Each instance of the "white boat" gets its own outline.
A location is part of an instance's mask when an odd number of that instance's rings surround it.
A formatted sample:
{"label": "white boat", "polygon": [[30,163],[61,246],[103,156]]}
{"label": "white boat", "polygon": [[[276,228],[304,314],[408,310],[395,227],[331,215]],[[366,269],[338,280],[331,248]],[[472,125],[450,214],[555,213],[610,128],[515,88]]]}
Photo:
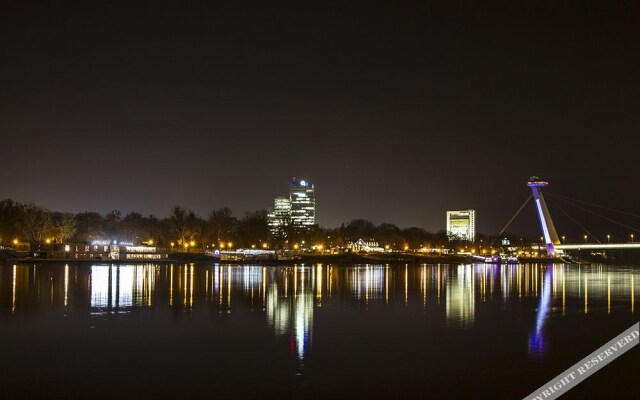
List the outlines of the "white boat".
{"label": "white boat", "polygon": [[291,261],[301,258],[296,254],[287,250],[274,250],[242,249],[238,249],[234,251],[220,251],[219,253],[220,261]]}
{"label": "white boat", "polygon": [[509,264],[517,264],[518,262],[518,257],[514,255],[511,255],[506,258],[506,263]]}

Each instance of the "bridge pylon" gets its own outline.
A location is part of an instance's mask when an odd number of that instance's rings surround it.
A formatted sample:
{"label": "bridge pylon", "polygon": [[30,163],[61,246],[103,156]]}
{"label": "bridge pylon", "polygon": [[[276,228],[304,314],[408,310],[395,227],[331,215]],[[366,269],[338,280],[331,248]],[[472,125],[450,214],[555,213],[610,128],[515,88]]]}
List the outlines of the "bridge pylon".
{"label": "bridge pylon", "polygon": [[[531,176],[527,184],[532,190],[535,203],[547,249],[550,256],[555,256],[556,254],[555,245],[560,245],[561,243],[552,220],[543,195],[541,188],[548,186],[548,182],[542,180],[536,176]],[[559,250],[557,251],[561,253],[563,251]]]}

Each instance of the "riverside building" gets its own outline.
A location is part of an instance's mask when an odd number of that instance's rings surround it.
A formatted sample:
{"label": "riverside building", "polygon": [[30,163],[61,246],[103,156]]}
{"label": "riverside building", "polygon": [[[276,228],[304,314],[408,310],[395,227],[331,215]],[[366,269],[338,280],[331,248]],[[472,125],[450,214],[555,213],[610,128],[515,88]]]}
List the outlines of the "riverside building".
{"label": "riverside building", "polygon": [[446,211],[446,225],[447,235],[450,240],[463,240],[473,242],[475,239],[475,210],[470,209],[468,210]]}
{"label": "riverside building", "polygon": [[115,240],[97,240],[90,243],[73,243],[61,244],[57,243],[49,244],[36,244],[32,245],[28,255],[36,259],[69,260],[135,261],[155,261],[168,259],[168,254],[166,250],[151,246],[136,244],[129,242],[119,242]]}

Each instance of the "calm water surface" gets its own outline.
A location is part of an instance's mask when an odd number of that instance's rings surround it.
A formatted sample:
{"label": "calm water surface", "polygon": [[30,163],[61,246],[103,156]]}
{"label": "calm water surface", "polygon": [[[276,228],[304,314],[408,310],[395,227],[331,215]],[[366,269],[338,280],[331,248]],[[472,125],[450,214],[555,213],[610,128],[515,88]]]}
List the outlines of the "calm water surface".
{"label": "calm water surface", "polygon": [[[0,384],[1,398],[299,398],[476,398],[521,399],[639,320],[636,298],[640,284],[640,268],[603,265],[358,265],[346,266],[318,265],[260,266],[204,265],[156,265],[21,264],[0,266]],[[637,398],[637,375],[640,351],[637,347],[571,391],[566,397]]]}

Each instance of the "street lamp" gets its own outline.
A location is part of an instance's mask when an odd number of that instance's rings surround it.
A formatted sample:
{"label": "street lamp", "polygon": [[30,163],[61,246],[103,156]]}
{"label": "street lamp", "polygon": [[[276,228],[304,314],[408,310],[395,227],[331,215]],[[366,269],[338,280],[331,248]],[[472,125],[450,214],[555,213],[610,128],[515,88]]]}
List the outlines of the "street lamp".
{"label": "street lamp", "polygon": [[563,244],[566,244],[566,236],[564,235],[562,235],[562,240]]}
{"label": "street lamp", "polygon": [[586,242],[587,244],[587,239],[588,235],[584,235],[585,244]]}
{"label": "street lamp", "polygon": [[607,243],[610,243],[610,234],[607,234]]}

